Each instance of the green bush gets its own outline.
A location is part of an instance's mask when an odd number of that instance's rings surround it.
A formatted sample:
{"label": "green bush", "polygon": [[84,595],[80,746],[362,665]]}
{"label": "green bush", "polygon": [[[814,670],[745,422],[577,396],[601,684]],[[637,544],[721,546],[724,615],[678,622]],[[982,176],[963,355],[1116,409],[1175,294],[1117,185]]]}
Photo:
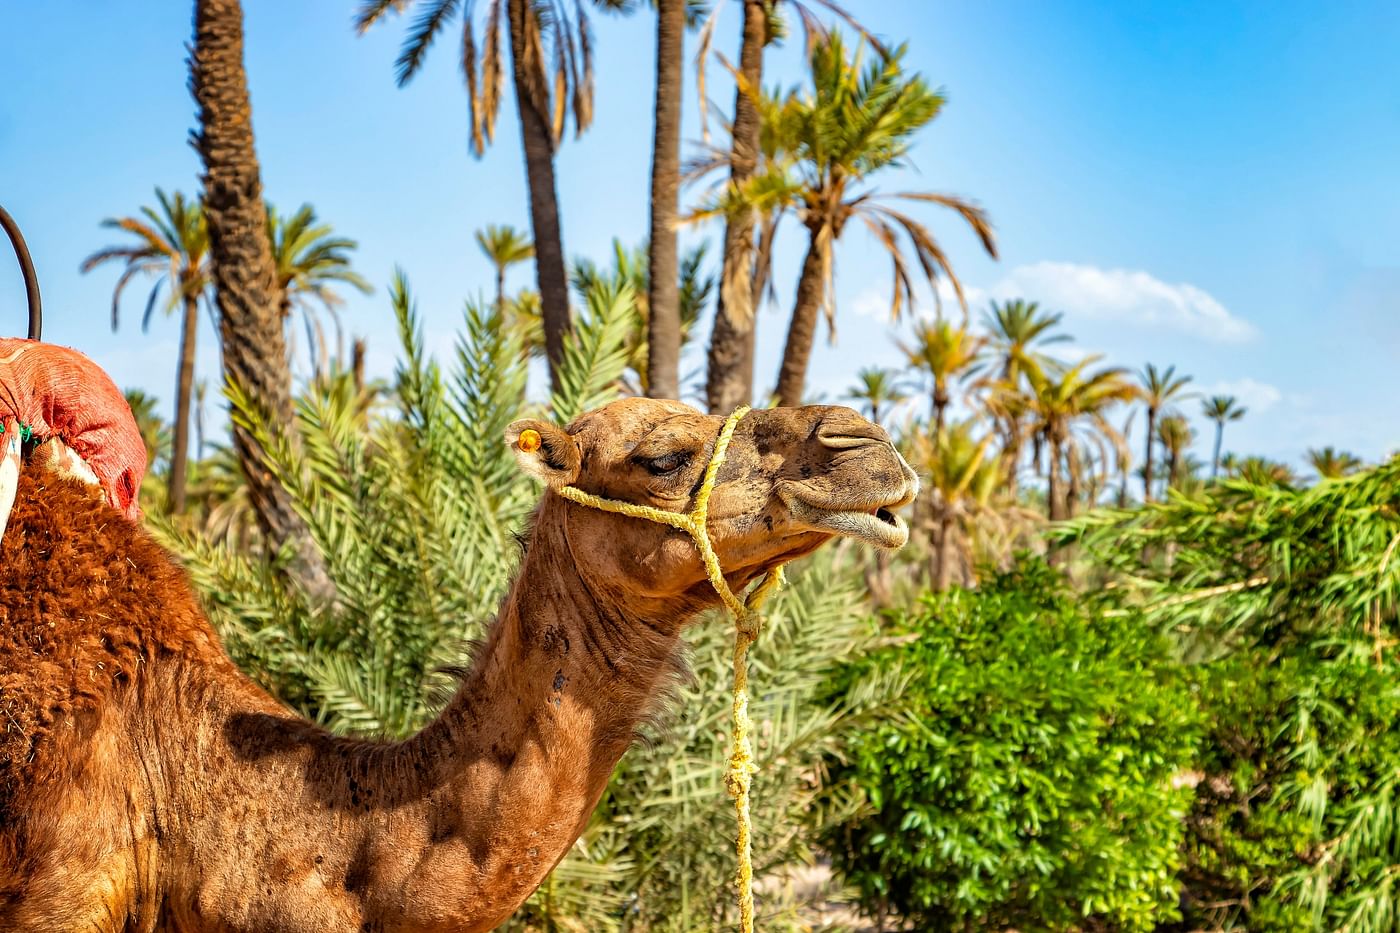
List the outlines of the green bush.
{"label": "green bush", "polygon": [[1274,931],[1335,930],[1369,933],[1396,930],[1400,917],[1400,667],[1396,594],[1400,592],[1400,458],[1370,470],[1300,490],[1238,479],[1214,484],[1196,498],[1179,497],[1138,510],[1092,514],[1062,530],[1126,610],[1140,613],[1157,631],[1170,632],[1183,656],[1200,661],[1201,707],[1209,728],[1200,759],[1202,777],[1188,822],[1183,886],[1187,928]]}
{"label": "green bush", "polygon": [[851,782],[865,792],[869,807],[825,836],[836,867],[860,892],[868,909],[893,911],[925,929],[1066,929],[1103,924],[1138,931],[1178,917],[1177,873],[1183,819],[1191,794],[1174,780],[1189,768],[1198,725],[1191,690],[1161,641],[1131,615],[1110,618],[1075,601],[1056,572],[1035,561],[987,581],[981,589],[926,596],[910,611],[892,616],[889,643],[846,669],[843,689],[855,689],[868,677],[904,676],[904,694],[880,721],[852,740],[846,760],[832,769],[833,783]]}

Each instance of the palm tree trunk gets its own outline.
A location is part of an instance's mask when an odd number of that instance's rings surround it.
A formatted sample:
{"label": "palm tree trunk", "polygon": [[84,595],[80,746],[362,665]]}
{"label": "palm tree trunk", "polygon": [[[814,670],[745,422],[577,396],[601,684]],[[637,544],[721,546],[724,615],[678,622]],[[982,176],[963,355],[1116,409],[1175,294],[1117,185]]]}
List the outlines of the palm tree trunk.
{"label": "palm tree trunk", "polygon": [[1212,463],[1212,479],[1218,478],[1218,476],[1223,435],[1223,421],[1218,421],[1217,424]]}
{"label": "palm tree trunk", "polygon": [[[203,163],[204,204],[210,243],[210,259],[217,300],[225,373],[262,408],[274,425],[289,424],[292,414],[290,376],[280,308],[282,298],[270,245],[251,120],[251,108],[243,62],[243,17],[240,0],[196,0],[190,86],[199,109],[199,128],[193,140]],[[315,597],[329,598],[334,592],[321,556],[291,504],[290,497],[264,465],[262,449],[251,432],[236,424],[232,428],[235,449],[248,484],[249,500],[272,551],[291,541],[297,556],[290,571]]]}
{"label": "palm tree trunk", "polygon": [[176,398],[176,415],[168,496],[168,505],[172,514],[183,514],[186,503],[186,485],[189,439],[198,317],[198,295],[186,295],[184,299],[184,313],[181,332],[181,343]]}
{"label": "palm tree trunk", "polygon": [[1061,463],[1063,458],[1062,443],[1058,438],[1051,438],[1048,471],[1048,516],[1051,521],[1058,521],[1064,519],[1064,513],[1060,477]]}
{"label": "palm tree trunk", "polygon": [[683,42],[686,0],[657,0],[657,55],[649,253],[648,394],[654,398],[680,399],[679,368],[681,341],[677,229]]}
{"label": "palm tree trunk", "polygon": [[1152,491],[1154,442],[1155,432],[1156,408],[1148,407],[1146,448],[1143,479],[1144,485],[1144,502],[1153,502]]}
{"label": "palm tree trunk", "polygon": [[1010,497],[1014,502],[1018,489],[1018,470],[1022,445],[1021,440],[1021,428],[1018,419],[1008,417],[1005,424],[1006,438],[1002,451],[1003,471],[1007,491]]}
{"label": "palm tree trunk", "polygon": [[361,396],[365,390],[365,361],[367,350],[367,344],[365,338],[356,338],[352,344],[352,362],[351,366],[352,382],[356,395]]}
{"label": "palm tree trunk", "polygon": [[505,304],[505,286],[506,270],[504,265],[498,265],[496,273],[496,299],[495,306],[499,314],[504,314]]}
{"label": "palm tree trunk", "polygon": [[527,177],[538,289],[540,294],[546,353],[553,392],[560,389],[558,368],[563,358],[565,337],[572,327],[553,160],[555,148],[548,116],[535,105],[526,64],[526,18],[531,15],[530,0],[507,0],[514,87],[519,114]]}
{"label": "palm tree trunk", "polygon": [[934,419],[935,441],[943,437],[946,420],[946,409],[952,400],[944,388],[935,380],[931,401]]}
{"label": "palm tree trunk", "polygon": [[[1047,510],[1050,521],[1061,521],[1064,517],[1061,496],[1060,472],[1062,457],[1062,441],[1057,437],[1051,437],[1048,470]],[[1051,545],[1047,548],[1046,559],[1051,566],[1057,566],[1062,563],[1064,558],[1059,547]]]}
{"label": "palm tree trunk", "polygon": [[1063,514],[1063,518],[1073,518],[1082,494],[1082,466],[1079,459],[1078,450],[1076,445],[1071,444],[1066,455],[1067,485],[1065,506]]}
{"label": "palm tree trunk", "polygon": [[776,392],[779,406],[801,406],[806,376],[815,337],[825,286],[821,253],[820,228],[814,228],[798,284],[794,311],[788,334],[778,378]]}
{"label": "palm tree trunk", "polygon": [[[720,291],[708,355],[706,397],[711,413],[724,413],[752,400],[755,327],[761,287],[755,282],[753,251],[753,215],[742,211],[727,220],[724,241]],[[730,186],[739,185],[751,177],[756,167],[759,150],[760,119],[756,102],[739,86],[736,91],[730,160]],[[756,91],[762,83],[763,52],[768,33],[765,0],[745,0],[739,71],[748,87]]]}
{"label": "palm tree trunk", "polygon": [[938,560],[938,570],[935,586],[936,592],[945,592],[951,587],[953,561],[956,555],[953,548],[954,524],[952,514],[946,514],[941,517],[939,524],[939,539],[937,548]]}

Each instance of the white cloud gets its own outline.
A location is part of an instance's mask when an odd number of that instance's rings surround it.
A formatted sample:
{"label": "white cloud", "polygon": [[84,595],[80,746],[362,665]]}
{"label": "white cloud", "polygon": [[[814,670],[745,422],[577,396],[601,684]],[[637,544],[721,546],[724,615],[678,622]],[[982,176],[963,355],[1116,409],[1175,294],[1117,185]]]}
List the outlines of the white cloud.
{"label": "white cloud", "polygon": [[[965,288],[970,307],[978,308],[988,299],[1001,300],[1023,298],[1040,303],[1043,308],[1065,312],[1068,317],[1106,321],[1145,328],[1173,330],[1218,343],[1243,343],[1257,337],[1257,329],[1249,322],[1234,315],[1209,293],[1189,283],[1168,284],[1143,271],[1099,268],[1095,266],[1065,262],[1043,261],[1018,267],[988,289]],[[946,303],[955,301],[950,285],[940,280],[940,295]],[[921,301],[921,310],[930,313],[930,303]]]}
{"label": "white cloud", "polygon": [[1240,405],[1244,406],[1251,414],[1259,414],[1270,409],[1283,399],[1283,394],[1276,386],[1245,377],[1240,379],[1219,381],[1207,386],[1202,386],[1200,391],[1202,395],[1207,397],[1217,395],[1234,396]]}

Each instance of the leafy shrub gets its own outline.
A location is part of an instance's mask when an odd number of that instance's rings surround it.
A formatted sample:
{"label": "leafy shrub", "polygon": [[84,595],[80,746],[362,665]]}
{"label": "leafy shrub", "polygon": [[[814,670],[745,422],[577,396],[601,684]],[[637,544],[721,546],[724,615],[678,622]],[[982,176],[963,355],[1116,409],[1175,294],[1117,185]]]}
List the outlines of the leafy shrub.
{"label": "leafy shrub", "polygon": [[869,798],[866,810],[825,836],[838,870],[861,891],[866,906],[912,918],[920,929],[1073,928],[1095,921],[1137,931],[1176,917],[1181,822],[1191,794],[1174,780],[1190,763],[1197,724],[1188,685],[1158,639],[1132,617],[1110,618],[1075,601],[1058,574],[1037,561],[986,581],[983,589],[925,596],[914,608],[891,617],[890,642],[846,670],[844,686],[897,672],[905,681],[904,693],[881,720],[852,739],[847,762],[832,769],[832,782],[852,781]]}
{"label": "leafy shrub", "polygon": [[1320,929],[1380,933],[1400,924],[1400,821],[1400,661],[1397,657],[1400,523],[1400,458],[1369,471],[1302,489],[1240,479],[1215,484],[1197,498],[1179,498],[1132,512],[1107,512],[1079,521],[1062,532],[1114,586],[1115,598],[1176,639],[1183,655],[1202,660],[1202,709],[1211,727],[1201,755],[1203,776],[1189,821],[1184,887],[1190,928],[1296,931]]}

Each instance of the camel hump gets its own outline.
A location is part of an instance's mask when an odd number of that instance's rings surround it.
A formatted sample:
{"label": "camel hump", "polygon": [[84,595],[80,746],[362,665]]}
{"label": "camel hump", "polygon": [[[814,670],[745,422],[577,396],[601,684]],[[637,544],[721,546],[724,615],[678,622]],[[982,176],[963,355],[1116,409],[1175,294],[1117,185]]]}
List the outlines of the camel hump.
{"label": "camel hump", "polygon": [[56,746],[58,736],[80,734],[86,718],[140,684],[152,665],[188,662],[195,667],[223,654],[217,638],[200,609],[184,572],[138,524],[125,521],[94,486],[63,476],[48,463],[29,462],[20,476],[8,530],[0,541],[0,697],[0,826],[5,824],[8,808],[24,806],[14,795],[15,789],[43,785],[64,766]]}

